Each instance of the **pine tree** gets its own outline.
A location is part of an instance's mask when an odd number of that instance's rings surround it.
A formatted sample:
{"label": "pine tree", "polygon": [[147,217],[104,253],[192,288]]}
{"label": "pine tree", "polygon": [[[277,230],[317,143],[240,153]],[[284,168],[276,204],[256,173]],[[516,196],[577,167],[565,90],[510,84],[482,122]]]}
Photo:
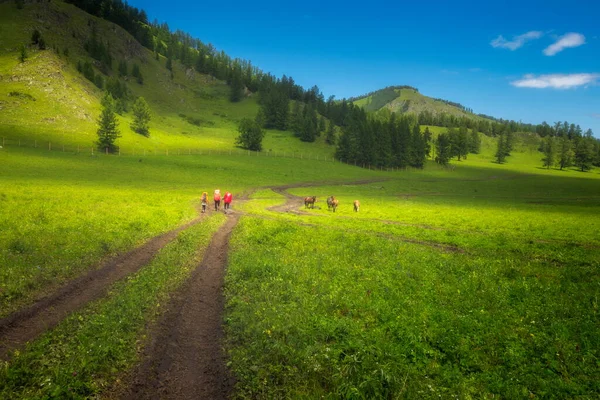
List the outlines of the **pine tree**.
{"label": "pine tree", "polygon": [[318,130],[318,134],[320,137],[320,134],[326,130],[326,124],[325,120],[323,116],[320,116],[319,119]]}
{"label": "pine tree", "polygon": [[27,50],[26,46],[22,44],[20,48],[20,54],[19,59],[21,63],[23,63],[27,60],[28,56]]}
{"label": "pine tree", "polygon": [[256,123],[262,128],[265,125],[266,117],[262,108],[259,108],[259,109],[255,118]]}
{"label": "pine tree", "polygon": [[506,139],[504,134],[500,134],[498,138],[497,147],[496,153],[495,154],[496,162],[500,164],[505,162],[507,154],[507,144]]}
{"label": "pine tree", "polygon": [[572,148],[572,144],[568,136],[563,136],[560,140],[560,145],[559,152],[560,150],[559,159],[560,170],[561,170],[572,165],[573,156],[574,154]]}
{"label": "pine tree", "polygon": [[242,100],[244,87],[241,74],[241,69],[238,68],[234,69],[232,73],[231,81],[230,86],[230,102],[238,102]]}
{"label": "pine tree", "polygon": [[418,168],[423,168],[425,163],[427,151],[427,144],[423,134],[420,131],[420,126],[416,123],[413,128],[411,146],[412,144],[412,155],[411,166]]}
{"label": "pine tree", "polygon": [[430,132],[428,127],[426,127],[424,132],[423,135],[425,142],[425,153],[427,158],[431,157],[431,153],[432,133]]}
{"label": "pine tree", "polygon": [[436,163],[443,165],[448,165],[449,162],[452,156],[452,146],[450,136],[448,133],[443,133],[437,136],[436,142],[437,154],[435,159]]}
{"label": "pine tree", "polygon": [[132,76],[135,77],[137,82],[141,85],[143,85],[143,76],[137,63],[134,63],[132,69]]}
{"label": "pine tree", "polygon": [[131,125],[131,129],[138,133],[148,137],[150,136],[149,127],[148,125],[151,118],[149,106],[148,105],[143,97],[138,97],[133,106],[132,110],[134,115],[134,119]]}
{"label": "pine tree", "polygon": [[594,147],[593,138],[587,136],[581,139],[580,139],[576,146],[575,151],[575,165],[583,172],[590,170],[595,157],[594,151]]}
{"label": "pine tree", "polygon": [[469,150],[469,140],[468,131],[467,127],[463,125],[459,127],[457,139],[458,139],[457,143],[457,147],[458,159],[460,162],[461,155],[466,161]]}
{"label": "pine tree", "polygon": [[328,127],[326,132],[325,141],[327,144],[331,145],[335,144],[335,126],[334,122],[330,120]]}
{"label": "pine tree", "polygon": [[262,148],[262,140],[265,134],[260,125],[256,121],[249,118],[243,118],[240,122],[238,127],[238,131],[240,134],[236,139],[236,144],[242,147],[242,148],[254,151],[260,151]]}
{"label": "pine tree", "polygon": [[303,127],[303,115],[302,110],[300,106],[300,101],[295,101],[290,116],[290,121],[288,125],[290,130],[297,136],[300,138]]}
{"label": "pine tree", "polygon": [[110,94],[106,93],[102,101],[103,109],[98,121],[99,126],[97,131],[98,139],[96,143],[98,150],[113,153],[119,150],[115,142],[121,136],[118,128],[118,124],[114,109],[115,104],[114,100]]}
{"label": "pine tree", "polygon": [[311,104],[307,104],[304,108],[303,113],[303,117],[302,128],[300,134],[300,140],[307,142],[314,142],[316,138],[317,134],[318,124],[316,111]]}
{"label": "pine tree", "polygon": [[[556,153],[556,149],[555,138],[552,136],[547,136],[544,145],[544,151],[543,166],[548,169],[554,165],[555,161]],[[566,135],[562,137],[569,139]]]}
{"label": "pine tree", "polygon": [[469,139],[469,152],[472,153],[477,154],[480,152],[481,144],[481,139],[478,133],[476,128],[473,128]]}

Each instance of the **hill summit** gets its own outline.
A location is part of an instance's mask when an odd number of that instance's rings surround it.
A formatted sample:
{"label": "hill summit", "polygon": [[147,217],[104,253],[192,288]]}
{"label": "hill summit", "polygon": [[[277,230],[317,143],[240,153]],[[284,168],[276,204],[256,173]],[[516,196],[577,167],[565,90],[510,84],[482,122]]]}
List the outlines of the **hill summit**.
{"label": "hill summit", "polygon": [[418,114],[422,112],[430,112],[435,115],[444,113],[458,117],[476,117],[470,109],[458,103],[426,96],[420,93],[418,89],[414,87],[405,85],[403,86],[391,86],[357,97],[351,99],[354,104],[363,108],[367,111],[377,111],[386,109],[391,112],[402,113],[413,113]]}

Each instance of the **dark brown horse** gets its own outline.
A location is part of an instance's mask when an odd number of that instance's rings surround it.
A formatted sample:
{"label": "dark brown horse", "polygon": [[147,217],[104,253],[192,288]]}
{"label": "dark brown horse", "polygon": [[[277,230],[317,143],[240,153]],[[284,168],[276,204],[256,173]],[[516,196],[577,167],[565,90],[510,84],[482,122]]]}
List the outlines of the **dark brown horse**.
{"label": "dark brown horse", "polygon": [[305,205],[305,208],[310,208],[314,209],[314,205],[316,202],[316,196],[311,196],[313,197],[305,197],[304,201]]}

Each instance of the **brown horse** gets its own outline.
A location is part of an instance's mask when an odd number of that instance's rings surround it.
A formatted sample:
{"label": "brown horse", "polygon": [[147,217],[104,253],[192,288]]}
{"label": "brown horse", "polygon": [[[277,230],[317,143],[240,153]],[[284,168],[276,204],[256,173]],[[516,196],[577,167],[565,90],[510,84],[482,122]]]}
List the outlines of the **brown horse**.
{"label": "brown horse", "polygon": [[332,210],[331,209],[333,205],[333,201],[335,200],[334,196],[330,196],[327,198],[327,202],[328,210]]}
{"label": "brown horse", "polygon": [[309,208],[310,205],[310,208],[314,209],[314,205],[316,202],[316,196],[311,196],[313,197],[305,197],[304,201],[305,205],[305,208]]}
{"label": "brown horse", "polygon": [[360,204],[359,200],[355,200],[353,203],[355,213],[356,212],[358,212],[360,208]]}
{"label": "brown horse", "polygon": [[332,202],[332,206],[333,212],[335,212],[339,204],[339,200],[335,199],[333,199]]}

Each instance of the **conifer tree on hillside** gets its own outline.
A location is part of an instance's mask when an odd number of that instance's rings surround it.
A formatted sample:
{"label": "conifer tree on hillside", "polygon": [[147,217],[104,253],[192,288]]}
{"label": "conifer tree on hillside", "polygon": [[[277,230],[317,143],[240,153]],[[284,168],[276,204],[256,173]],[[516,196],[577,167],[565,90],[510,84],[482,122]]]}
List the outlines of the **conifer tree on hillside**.
{"label": "conifer tree on hillside", "polygon": [[137,63],[134,63],[132,69],[132,76],[135,77],[137,82],[141,85],[143,85],[144,79],[143,81],[143,76]]}
{"label": "conifer tree on hillside", "polygon": [[318,122],[317,115],[316,111],[311,104],[306,104],[303,110],[303,119],[302,128],[300,134],[300,140],[307,142],[314,142],[317,136],[318,130]]}
{"label": "conifer tree on hillside", "polygon": [[326,131],[326,124],[325,120],[323,116],[320,116],[319,118],[318,133],[319,137],[321,133]]}
{"label": "conifer tree on hillside", "polygon": [[28,58],[28,54],[26,46],[22,44],[20,47],[20,52],[19,59],[21,63],[24,63],[27,59]]}
{"label": "conifer tree on hillside", "polygon": [[238,67],[233,70],[232,73],[230,85],[230,101],[235,102],[239,102],[241,99],[242,101],[244,86],[242,78],[242,70]]}
{"label": "conifer tree on hillside", "polygon": [[291,131],[298,137],[300,138],[303,127],[303,115],[302,110],[300,106],[300,102],[295,100],[290,116],[290,120],[288,126]]}
{"label": "conifer tree on hillside", "polygon": [[559,165],[561,170],[572,165],[574,154],[571,141],[570,141],[568,136],[564,136],[560,138],[559,151]]}
{"label": "conifer tree on hillside", "polygon": [[595,157],[594,150],[594,146],[593,139],[591,135],[587,135],[580,139],[576,145],[575,152],[575,165],[583,172],[587,171],[591,169]]}
{"label": "conifer tree on hillside", "polygon": [[443,133],[437,136],[436,143],[436,148],[437,150],[435,159],[436,163],[443,165],[448,165],[449,162],[452,156],[452,146],[450,136],[448,133]]}
{"label": "conifer tree on hillside", "polygon": [[430,128],[426,127],[424,133],[423,131],[423,135],[425,142],[425,148],[426,156],[427,158],[431,157],[431,153],[432,149],[431,148],[432,138],[432,134],[429,129]]}
{"label": "conifer tree on hillside", "polygon": [[333,121],[330,121],[326,132],[325,141],[327,144],[331,145],[335,144],[335,125]]}
{"label": "conifer tree on hillside", "polygon": [[98,140],[96,143],[98,150],[113,153],[117,152],[119,148],[114,142],[121,136],[118,127],[118,123],[114,109],[115,105],[114,99],[107,91],[102,101],[103,109],[98,120],[98,131],[97,129]]}
{"label": "conifer tree on hillside", "polygon": [[497,149],[495,154],[496,162],[500,164],[504,163],[508,154],[507,147],[507,142],[506,138],[504,134],[500,134],[498,137],[497,145]]}
{"label": "conifer tree on hillside", "polygon": [[148,137],[150,136],[149,127],[149,122],[151,118],[149,106],[143,97],[138,97],[133,106],[132,110],[134,115],[134,119],[131,125],[131,129],[138,133]]}
{"label": "conifer tree on hillside", "polygon": [[261,94],[260,101],[265,117],[265,128],[272,129],[285,130],[287,127],[289,111],[289,97],[279,88],[274,87]]}
{"label": "conifer tree on hillside", "polygon": [[412,153],[411,166],[418,168],[423,168],[425,163],[427,151],[427,144],[424,135],[420,131],[420,126],[416,123],[413,128],[411,144],[412,144]]}
{"label": "conifer tree on hillside", "polygon": [[471,134],[469,138],[469,152],[474,154],[478,154],[480,152],[481,146],[481,139],[478,133],[476,128],[472,128]]}

